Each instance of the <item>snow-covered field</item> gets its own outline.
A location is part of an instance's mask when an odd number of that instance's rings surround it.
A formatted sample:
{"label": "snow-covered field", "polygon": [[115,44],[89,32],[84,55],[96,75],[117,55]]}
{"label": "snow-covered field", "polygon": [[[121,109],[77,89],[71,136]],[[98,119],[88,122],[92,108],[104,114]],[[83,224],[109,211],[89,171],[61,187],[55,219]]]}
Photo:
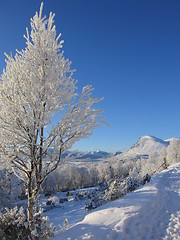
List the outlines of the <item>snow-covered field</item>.
{"label": "snow-covered field", "polygon": [[78,201],[76,206],[74,201],[63,208],[55,208],[47,212],[51,222],[55,225],[61,224],[66,217],[69,223],[69,229],[57,235],[54,239],[65,239],[69,240],[82,239],[92,239],[96,240],[107,239],[115,240],[122,239],[127,240],[131,239],[146,240],[154,239],[157,240],[164,239],[169,240],[173,239],[176,240],[180,239],[180,164],[177,164],[170,167],[166,170],[154,176],[149,184],[139,188],[135,191],[115,201],[106,204],[90,212],[84,211],[84,202]]}

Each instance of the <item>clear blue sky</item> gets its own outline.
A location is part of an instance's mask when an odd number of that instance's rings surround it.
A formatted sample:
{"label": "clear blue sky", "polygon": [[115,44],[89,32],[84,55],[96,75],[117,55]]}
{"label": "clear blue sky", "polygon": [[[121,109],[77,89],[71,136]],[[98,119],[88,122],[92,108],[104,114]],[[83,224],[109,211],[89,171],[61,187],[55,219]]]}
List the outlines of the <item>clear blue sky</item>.
{"label": "clear blue sky", "polygon": [[[164,139],[172,137],[180,137],[180,0],[153,0],[149,1],[143,0],[58,0],[47,1],[44,1],[44,14],[48,15],[50,11],[55,12],[55,22],[57,29],[57,33],[61,32],[64,40],[64,55],[72,61],[72,67],[76,69],[75,77],[79,82],[79,88],[89,83],[93,85],[95,89],[94,95],[98,97],[104,96],[104,100],[99,106],[104,109],[106,120],[110,127],[103,126],[95,131],[94,135],[87,140],[82,140],[74,147],[83,150],[91,150],[99,149],[109,151],[115,151],[127,149],[143,135],[152,135]],[[26,1],[22,0],[0,0],[0,70],[1,74],[5,65],[3,53],[12,51],[14,55],[16,49],[20,50],[25,47],[25,41],[23,36],[31,18],[39,8],[41,1],[37,0],[30,0]]]}

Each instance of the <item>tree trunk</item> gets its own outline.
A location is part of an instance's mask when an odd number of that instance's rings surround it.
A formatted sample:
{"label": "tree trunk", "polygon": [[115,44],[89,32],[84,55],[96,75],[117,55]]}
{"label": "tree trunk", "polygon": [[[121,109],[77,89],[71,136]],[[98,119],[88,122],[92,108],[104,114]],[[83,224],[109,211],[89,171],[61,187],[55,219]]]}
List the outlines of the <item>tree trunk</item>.
{"label": "tree trunk", "polygon": [[33,221],[33,217],[35,212],[34,209],[34,200],[32,199],[33,198],[28,196],[28,207],[27,209],[28,223],[30,231],[33,231],[35,228]]}
{"label": "tree trunk", "polygon": [[28,224],[29,229],[31,233],[31,239],[34,240],[38,240],[38,237],[37,237],[33,235],[32,236],[32,232],[35,230],[35,226],[34,215],[36,212],[36,200],[34,196],[33,197],[32,188],[32,184],[31,173],[30,176],[28,180],[27,186],[28,202],[27,214]]}

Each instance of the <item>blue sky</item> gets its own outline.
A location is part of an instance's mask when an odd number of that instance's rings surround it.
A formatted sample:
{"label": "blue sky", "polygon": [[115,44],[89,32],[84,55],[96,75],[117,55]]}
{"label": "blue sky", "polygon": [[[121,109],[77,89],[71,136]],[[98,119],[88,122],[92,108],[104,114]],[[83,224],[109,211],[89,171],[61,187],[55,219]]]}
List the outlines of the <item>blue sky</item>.
{"label": "blue sky", "polygon": [[[93,135],[89,139],[81,141],[73,147],[82,150],[92,150],[99,149],[109,151],[116,151],[128,149],[134,143],[143,135],[152,135],[164,139],[175,137],[180,137],[180,19],[180,1],[153,0],[149,1],[141,0],[57,0],[47,1],[44,1],[44,14],[48,15],[50,11],[55,12],[55,23],[58,33],[62,32],[62,38],[65,42],[63,48],[65,57],[72,61],[72,68],[77,69],[74,77],[78,79],[78,85],[80,89],[87,84],[91,84],[95,87],[94,96],[99,97],[104,96],[104,100],[99,106],[104,109],[104,113],[106,120],[110,127],[103,126],[95,131]],[[29,27],[30,19],[39,8],[41,1],[37,0],[30,0],[26,1],[22,0],[0,0],[0,70],[1,74],[5,65],[3,52],[10,53],[11,50],[14,55],[16,49],[20,50],[25,47],[25,41],[23,37],[27,25]]]}

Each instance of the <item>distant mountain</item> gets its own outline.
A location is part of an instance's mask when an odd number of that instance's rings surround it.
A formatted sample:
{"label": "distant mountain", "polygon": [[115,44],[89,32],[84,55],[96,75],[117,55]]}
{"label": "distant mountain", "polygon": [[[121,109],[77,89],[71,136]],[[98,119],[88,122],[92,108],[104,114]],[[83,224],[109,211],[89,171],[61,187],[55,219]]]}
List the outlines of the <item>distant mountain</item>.
{"label": "distant mountain", "polygon": [[83,154],[81,154],[83,155],[77,158],[79,159],[94,159],[107,158],[112,156],[112,154],[104,151],[98,150],[96,151],[92,151],[86,152]]}
{"label": "distant mountain", "polygon": [[111,161],[109,160],[116,161],[120,160],[124,161],[129,159],[134,160],[136,161],[137,159],[144,158],[148,158],[150,154],[153,154],[160,153],[161,150],[167,148],[173,138],[165,140],[160,139],[153,136],[144,136],[139,138],[138,142],[133,145],[130,149],[124,152],[116,152],[115,154],[99,150],[95,151],[82,152],[78,151],[70,152],[72,151],[67,151],[67,152],[63,154],[63,158],[69,155],[69,161],[72,162],[79,164],[88,163],[92,162],[93,163],[105,160],[106,161]]}
{"label": "distant mountain", "polygon": [[160,139],[153,136],[144,136],[140,138],[139,137],[139,141],[133,145],[130,149],[124,152],[119,155],[117,155],[118,158],[124,160],[129,159],[133,159],[135,160],[141,158],[148,158],[150,154],[154,154],[159,153],[162,149],[167,148],[169,144],[172,139],[166,140],[165,141]]}
{"label": "distant mountain", "polygon": [[69,155],[69,160],[74,162],[75,161],[82,162],[80,161],[84,162],[88,162],[93,161],[91,162],[98,161],[104,159],[105,159],[109,158],[113,156],[113,154],[111,153],[99,150],[95,151],[90,151],[86,152],[74,151],[75,152],[68,151],[62,155],[64,156],[62,157],[67,157],[65,156]]}
{"label": "distant mountain", "polygon": [[114,156],[116,156],[122,153],[123,152],[119,151],[115,153]]}

